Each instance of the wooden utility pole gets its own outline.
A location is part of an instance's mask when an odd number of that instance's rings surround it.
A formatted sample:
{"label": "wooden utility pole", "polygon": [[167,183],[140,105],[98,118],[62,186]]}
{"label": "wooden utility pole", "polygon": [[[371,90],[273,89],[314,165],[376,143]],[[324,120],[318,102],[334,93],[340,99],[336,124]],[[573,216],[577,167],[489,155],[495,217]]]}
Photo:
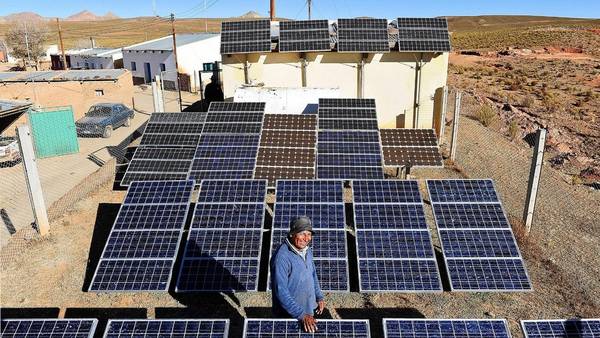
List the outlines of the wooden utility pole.
{"label": "wooden utility pole", "polygon": [[307,0],[308,14],[308,20],[311,20],[312,2],[311,0]]}
{"label": "wooden utility pole", "polygon": [[274,21],[275,17],[275,0],[270,0],[270,20],[273,21]]}
{"label": "wooden utility pole", "polygon": [[176,39],[176,35],[174,23],[175,17],[173,13],[171,13],[170,18],[172,26],[173,49],[173,50],[175,65],[177,84],[178,95],[179,101],[180,111],[182,111],[182,99],[180,85],[180,79],[178,67],[177,48]]}
{"label": "wooden utility pole", "polygon": [[63,42],[61,28],[59,20],[59,18],[56,18],[56,20],[58,28],[58,32],[60,44],[61,51],[63,64],[63,70],[66,70],[67,68],[66,57]]}
{"label": "wooden utility pole", "polygon": [[540,178],[543,161],[546,139],[546,129],[539,129],[536,134],[536,141],[533,154],[528,183],[528,187],[525,206],[524,210],[523,221],[525,224],[526,230],[526,234],[529,235],[532,225]]}

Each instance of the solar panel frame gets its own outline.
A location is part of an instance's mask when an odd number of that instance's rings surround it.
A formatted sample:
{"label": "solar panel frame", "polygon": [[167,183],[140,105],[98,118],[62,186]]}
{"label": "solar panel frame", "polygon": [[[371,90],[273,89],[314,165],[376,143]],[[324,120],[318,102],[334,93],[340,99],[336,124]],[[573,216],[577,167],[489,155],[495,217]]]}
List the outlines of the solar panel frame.
{"label": "solar panel frame", "polygon": [[386,53],[390,51],[389,45],[388,28],[388,23],[386,19],[357,18],[353,19],[346,19],[342,18],[337,20],[337,32],[338,36],[337,51],[341,53],[350,52],[377,53]]}
{"label": "solar panel frame", "polygon": [[399,51],[404,52],[447,52],[451,51],[450,36],[449,37],[447,18],[397,18],[398,34],[398,39],[397,39]]}
{"label": "solar panel frame", "polygon": [[328,20],[300,20],[298,21],[281,21],[279,24],[279,52],[302,52],[325,51],[331,51],[329,25]]}
{"label": "solar panel frame", "polygon": [[[4,338],[21,338],[38,337],[42,336],[48,338],[93,338],[98,324],[98,319],[92,318],[69,318],[65,319],[49,318],[10,318],[8,319],[4,318],[1,320],[2,326],[2,331],[0,331],[0,336]],[[78,323],[77,332],[65,332],[55,333],[55,329],[59,324],[59,329],[66,331],[70,329],[76,323]],[[83,324],[89,325],[89,329],[87,333],[83,332],[78,332]],[[23,333],[20,327],[25,323],[29,323],[27,333]],[[52,330],[48,333],[48,325],[51,325]],[[30,332],[33,325],[36,332]]]}
{"label": "solar panel frame", "polygon": [[[484,259],[470,258],[445,258],[447,274],[450,281],[451,291],[466,292],[515,292],[532,291],[533,289],[530,278],[523,259],[519,258],[488,258]],[[505,269],[500,273],[509,275],[508,279],[496,280],[496,275],[492,274],[482,275],[475,269],[486,269],[491,270],[495,268],[500,268]],[[461,270],[454,274],[454,268]],[[469,277],[465,272],[473,272]],[[461,276],[458,278],[453,278],[453,276]],[[514,279],[513,272],[517,275]],[[481,279],[486,277],[486,281]],[[479,285],[485,285],[480,287]]]}
{"label": "solar panel frame", "polygon": [[[110,319],[107,324],[106,329],[102,338],[119,338],[145,336],[143,337],[154,336],[180,335],[191,336],[199,336],[204,337],[208,334],[210,338],[216,338],[220,337],[224,338],[228,337],[230,323],[230,319],[129,319],[125,320],[121,319]],[[213,327],[216,324],[223,324],[223,332],[214,333],[214,327],[210,328],[210,332],[200,332],[201,330],[206,331],[200,327],[210,323]],[[184,333],[174,328],[178,324],[187,324]],[[135,326],[130,326],[128,332],[122,332],[122,327],[126,324],[132,324]],[[162,324],[166,323],[171,325],[169,332],[163,329]],[[154,333],[151,336],[147,330],[152,323]],[[138,324],[148,324],[145,329]],[[190,324],[198,326],[189,330]],[[112,327],[116,325],[122,325],[117,329]]]}
{"label": "solar panel frame", "polygon": [[448,23],[446,18],[420,18],[399,17],[397,20],[397,24],[399,28],[413,29],[417,28],[442,29],[448,29]]}
{"label": "solar panel frame", "polygon": [[242,21],[232,22],[222,22],[221,33],[221,54],[239,54],[263,52],[271,52],[271,33],[270,20],[266,19],[261,20]]}
{"label": "solar panel frame", "polygon": [[443,158],[438,147],[397,147],[393,146],[391,147],[381,147],[384,155],[384,164],[387,166],[404,166],[411,165],[411,167],[426,168],[444,168]]}
{"label": "solar panel frame", "polygon": [[154,123],[158,124],[159,123],[174,124],[172,123],[185,124],[189,123],[194,124],[203,124],[205,121],[207,113],[205,112],[153,112],[148,120],[148,124]]}
{"label": "solar panel frame", "polygon": [[[490,337],[501,338],[511,338],[508,322],[504,319],[431,319],[419,318],[411,319],[389,318],[383,318],[383,323],[384,337],[387,338],[439,337],[456,338],[468,337],[477,338],[486,338]],[[413,326],[418,325],[418,330],[409,330],[405,336],[400,332],[390,332],[390,324],[400,326],[402,323]],[[480,323],[484,323],[492,327],[492,332],[482,332]],[[442,325],[446,325],[448,329],[452,329],[452,332],[442,332]],[[455,330],[455,324],[462,324],[461,329]]]}
{"label": "solar panel frame", "polygon": [[[501,203],[493,180],[489,179],[443,179],[445,180],[437,179],[426,179],[428,193],[430,197],[431,203],[458,203],[462,204],[477,203]],[[482,200],[472,196],[472,194],[468,196],[461,196],[453,197],[455,196],[446,197],[442,200],[437,200],[437,196],[443,191],[437,189],[433,191],[431,182],[434,184],[442,184],[446,182],[450,184],[461,185],[461,193],[466,192],[465,182],[472,182],[471,186],[470,188],[482,190],[481,185],[488,185],[482,188],[488,190],[486,196],[482,197]],[[475,183],[477,187],[472,187]]]}
{"label": "solar panel frame", "polygon": [[521,320],[520,322],[525,338],[550,338],[554,337],[561,338],[589,338],[600,337],[600,318],[592,319],[576,318],[574,319],[560,319],[538,320]]}
{"label": "solar panel frame", "polygon": [[[336,337],[340,338],[345,337],[371,338],[369,320],[341,319],[319,319],[318,322],[326,325],[324,331],[322,327],[316,333],[312,333],[303,332],[299,326],[298,321],[294,319],[262,319],[246,318],[244,323],[243,336],[245,338],[276,337],[283,338],[290,337],[320,337],[324,335],[328,337]],[[282,333],[277,332],[273,332],[269,335],[264,335],[259,332],[254,335],[252,325],[257,325],[262,326],[262,323],[272,323],[274,327],[276,323],[283,323],[286,328],[286,332]],[[347,326],[352,326],[353,328],[357,325],[365,326],[360,331],[366,333],[363,335],[348,335],[349,332],[338,330],[330,332],[329,327],[332,331],[335,324]],[[294,330],[287,335],[287,326]],[[356,329],[353,329],[354,333],[356,333]]]}

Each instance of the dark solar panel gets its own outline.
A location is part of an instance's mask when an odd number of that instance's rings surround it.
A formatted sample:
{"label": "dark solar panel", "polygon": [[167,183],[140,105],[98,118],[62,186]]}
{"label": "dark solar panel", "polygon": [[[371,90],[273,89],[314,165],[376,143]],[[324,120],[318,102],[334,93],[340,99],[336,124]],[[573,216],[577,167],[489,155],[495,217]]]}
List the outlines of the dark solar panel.
{"label": "dark solar panel", "polygon": [[457,179],[455,180],[427,180],[429,193],[432,203],[483,203],[487,202],[500,203],[494,187],[493,181],[489,179],[479,179],[463,180]]}
{"label": "dark solar panel", "polygon": [[339,131],[319,131],[318,138],[320,142],[358,142],[379,143],[379,136],[377,131]]}
{"label": "dark solar panel", "polygon": [[202,131],[203,127],[203,123],[192,124],[192,123],[177,124],[157,123],[148,123],[144,131],[144,134],[194,134],[199,135]]}
{"label": "dark solar panel", "polygon": [[168,147],[144,147],[142,146],[137,148],[135,153],[127,168],[126,172],[120,183],[123,186],[127,186],[134,181],[148,181],[171,180],[186,180],[194,155],[195,150],[192,148]]}
{"label": "dark solar panel", "polygon": [[[313,251],[314,257],[323,258],[336,258],[345,259],[347,256],[347,247],[345,231],[324,229],[315,229],[313,236],[313,239],[310,245]],[[285,241],[289,232],[289,226],[288,229],[273,229],[272,239],[271,252],[275,252]]]}
{"label": "dark solar panel", "polygon": [[412,29],[417,28],[443,29],[447,29],[448,27],[447,18],[412,18],[402,17],[397,19],[398,28],[408,28]]}
{"label": "dark solar panel", "polygon": [[275,206],[275,217],[272,228],[289,229],[291,222],[296,218],[302,216],[306,216],[310,218],[315,229],[321,228],[336,229],[344,229],[345,223],[345,211],[343,203],[325,202],[319,203],[277,203]]}
{"label": "dark solar panel", "polygon": [[212,228],[216,229],[235,228],[241,229],[248,228],[261,228],[263,223],[264,207],[262,203],[216,203],[209,202],[196,205],[191,227],[192,229],[197,228]]}
{"label": "dark solar panel", "polygon": [[181,229],[175,230],[163,230],[141,231],[137,230],[125,231],[112,231],[109,237],[102,256],[103,259],[120,259],[153,258],[172,258],[176,256],[181,234]]}
{"label": "dark solar panel", "polygon": [[435,258],[433,253],[431,240],[428,232],[418,230],[410,231],[362,230],[357,238],[357,247],[359,258],[388,259],[396,258],[419,259],[431,259]]}
{"label": "dark solar panel", "polygon": [[189,203],[190,195],[194,185],[194,181],[190,180],[185,180],[183,181],[169,181],[149,182],[139,181],[131,183],[125,198],[124,204],[174,204]]}
{"label": "dark solar panel", "polygon": [[471,338],[510,338],[510,332],[506,320],[500,319],[406,319],[384,318],[383,322],[384,328],[384,336],[387,338],[413,338],[417,337],[422,338],[463,338],[467,337]]}
{"label": "dark solar panel", "polygon": [[277,189],[276,202],[285,203],[343,203],[343,182],[338,180],[279,180],[277,183]]}
{"label": "dark solar panel", "polygon": [[414,167],[443,167],[443,159],[438,147],[383,147],[383,152],[386,165],[395,166],[403,166],[410,165]]}
{"label": "dark solar panel", "polygon": [[354,203],[416,203],[420,204],[422,201],[419,189],[418,182],[413,180],[355,180],[352,182],[354,197]]}
{"label": "dark solar panel", "polygon": [[326,119],[377,119],[375,108],[362,108],[356,109],[344,108],[338,109],[340,108],[319,108],[319,118]]}
{"label": "dark solar panel", "polygon": [[323,179],[383,179],[384,177],[383,171],[381,167],[347,167],[325,166],[319,166],[317,169],[317,177]]}
{"label": "dark solar panel", "polygon": [[346,292],[349,290],[348,263],[347,258],[341,259],[319,259],[315,257],[314,262],[321,289],[326,292]]}
{"label": "dark solar panel", "polygon": [[329,30],[329,25],[327,20],[303,20],[299,21],[281,21],[279,27],[280,31],[279,38],[279,52],[294,52],[317,51],[326,51],[331,50]]}
{"label": "dark solar panel", "polygon": [[389,52],[390,49],[388,40],[387,19],[362,19],[338,19],[337,23],[338,25],[338,46],[337,48],[338,52]]}
{"label": "dark solar panel", "polygon": [[259,143],[260,135],[256,134],[227,135],[215,134],[202,134],[198,145],[202,147],[242,147],[240,146],[248,147],[252,147]]}
{"label": "dark solar panel", "polygon": [[521,324],[526,338],[581,338],[595,338],[600,337],[600,319],[572,319],[566,320],[559,319],[555,320],[522,320]]}
{"label": "dark solar panel", "polygon": [[109,320],[104,338],[114,338],[171,337],[187,337],[210,338],[224,338],[228,337],[229,323],[229,319],[162,319],[140,320],[131,320]]}
{"label": "dark solar panel", "polygon": [[378,125],[376,119],[319,119],[319,129],[322,130],[378,130]]}
{"label": "dark solar panel", "polygon": [[480,259],[476,258],[470,259],[454,259],[446,258],[446,263],[452,288],[455,291],[474,291],[478,292],[485,291],[517,291],[530,290],[532,287],[522,259]]}
{"label": "dark solar panel", "polygon": [[212,102],[209,108],[209,112],[207,118],[211,115],[210,112],[264,112],[266,103],[262,102]]}
{"label": "dark solar panel", "polygon": [[[381,149],[379,143],[353,142],[340,143],[332,142],[319,142],[318,147],[318,154],[381,154]],[[378,163],[380,167],[382,163]]]}
{"label": "dark solar panel", "polygon": [[255,178],[260,179],[267,179],[269,187],[274,187],[277,180],[282,178],[291,179],[313,179],[315,176],[315,171],[313,167],[309,168],[291,167],[277,167],[257,166],[255,170]]}
{"label": "dark solar panel", "polygon": [[172,146],[189,147],[196,146],[200,137],[200,134],[144,134],[140,142],[140,146],[152,146],[165,147]]}
{"label": "dark solar panel", "polygon": [[186,247],[186,259],[201,258],[257,258],[257,255],[260,251],[261,243],[262,229],[250,229],[245,228],[241,229],[194,229],[190,231]]}
{"label": "dark solar panel", "polygon": [[257,112],[245,111],[241,112],[233,111],[235,112],[223,111],[210,111],[207,116],[206,123],[238,123],[236,122],[245,123],[262,123],[264,114],[263,112]]}
{"label": "dark solar panel", "polygon": [[360,290],[364,292],[387,292],[392,291],[415,292],[439,292],[442,288],[436,263],[434,259],[428,260],[384,260],[362,259],[359,262],[359,268]]}
{"label": "dark solar panel", "polygon": [[184,223],[189,205],[187,203],[183,204],[172,204],[157,205],[153,204],[143,205],[134,205],[128,204],[121,207],[120,211],[113,227],[113,231],[118,230],[159,230],[180,229]]}
{"label": "dark solar panel", "polygon": [[348,108],[371,108],[375,109],[376,105],[375,103],[375,99],[369,98],[319,98],[319,109],[324,108],[333,108],[337,109]]}
{"label": "dark solar panel", "polygon": [[148,123],[151,124],[157,123],[174,124],[183,124],[190,123],[195,124],[200,123],[200,124],[204,123],[206,116],[206,112],[184,112],[168,113],[153,112],[150,116]]}
{"label": "dark solar panel", "polygon": [[155,259],[121,260],[101,260],[95,274],[90,287],[90,291],[105,292],[161,291],[167,291],[174,262],[174,260],[168,259]]}
{"label": "dark solar panel", "polygon": [[457,204],[440,204],[433,204],[434,215],[439,229],[450,228],[510,228],[510,226],[500,203],[485,203],[479,204],[475,203]]}
{"label": "dark solar panel", "polygon": [[242,124],[236,123],[208,123],[204,126],[203,133],[226,134],[260,134],[262,127],[262,123],[246,123]]}
{"label": "dark solar panel", "polygon": [[407,146],[420,147],[438,147],[437,138],[433,129],[380,129],[382,147],[395,146],[402,146],[409,147]]}
{"label": "dark solar panel", "polygon": [[233,164],[231,158],[214,158],[209,161],[203,158],[196,158],[193,163],[192,167],[192,171],[225,171],[229,170],[242,171],[248,171],[252,172],[254,170],[255,162],[255,158],[251,157],[247,158],[237,158]]}
{"label": "dark solar panel", "polygon": [[355,220],[355,225],[357,229],[398,229],[409,230],[414,229],[427,230],[427,225],[422,204],[386,204],[380,205],[378,201],[373,204],[354,204]]}
{"label": "dark solar panel", "polygon": [[262,52],[271,52],[270,20],[254,20],[252,21],[242,21],[222,22],[221,35],[221,54],[243,53]]}
{"label": "dark solar panel", "polygon": [[1,337],[6,338],[36,338],[40,337],[49,338],[93,338],[98,321],[97,319],[2,319],[1,324],[2,324]]}
{"label": "dark solar panel", "polygon": [[217,179],[226,179],[230,180],[237,179],[251,179],[253,175],[253,170],[237,170],[232,167],[231,170],[224,171],[220,170],[210,170],[200,171],[192,170],[189,175],[191,180],[192,179],[197,181]]}
{"label": "dark solar panel", "polygon": [[399,47],[399,51],[404,52],[447,52],[451,51],[450,41],[422,41],[408,40],[398,41]]}
{"label": "dark solar panel", "polygon": [[345,320],[323,319],[318,320],[317,326],[318,330],[314,333],[306,333],[297,320],[293,319],[246,319],[244,327],[244,338],[281,338],[314,337],[325,337],[342,338],[346,337],[365,338],[370,338],[370,330],[368,320]]}
{"label": "dark solar panel", "polygon": [[132,161],[137,160],[185,160],[189,159],[190,160],[193,158],[195,151],[193,148],[179,148],[161,147],[155,148],[141,147],[137,147],[134,157]]}
{"label": "dark solar panel", "polygon": [[476,230],[472,229],[462,230],[441,230],[440,228],[439,232],[445,256],[448,258],[473,257],[494,257],[498,258],[505,257],[520,257],[519,251],[511,230]]}
{"label": "dark solar panel", "polygon": [[198,203],[225,203],[229,204],[242,202],[255,203],[263,203],[266,195],[266,180],[242,180],[238,181],[222,180],[207,180],[202,182],[198,199]]}
{"label": "dark solar panel", "polygon": [[134,181],[164,181],[183,180],[188,178],[188,171],[184,172],[176,172],[172,173],[160,172],[126,172],[126,173],[121,181],[121,186],[128,186]]}
{"label": "dark solar panel", "polygon": [[444,52],[449,52],[451,49],[447,20],[444,18],[397,18],[398,31],[398,41],[399,51]]}
{"label": "dark solar panel", "polygon": [[323,167],[340,166],[349,167],[347,166],[366,167],[378,166],[382,161],[382,156],[379,154],[320,154],[317,158],[319,165]]}
{"label": "dark solar panel", "polygon": [[[258,150],[258,145],[255,146],[237,146],[239,147],[227,146],[222,147],[220,146],[199,146],[196,151],[195,159],[204,159],[204,161],[208,161],[214,159],[220,158],[229,159],[233,162],[238,162],[231,159],[250,158],[255,158]],[[193,166],[191,170],[196,170]]]}
{"label": "dark solar panel", "polygon": [[209,259],[184,259],[182,265],[177,284],[177,292],[196,291],[257,291],[258,281],[259,263],[259,259],[227,259],[223,260]]}
{"label": "dark solar panel", "polygon": [[296,114],[265,114],[263,125],[263,129],[268,130],[294,130],[315,131],[317,123],[317,116],[313,114],[304,114],[300,115]]}

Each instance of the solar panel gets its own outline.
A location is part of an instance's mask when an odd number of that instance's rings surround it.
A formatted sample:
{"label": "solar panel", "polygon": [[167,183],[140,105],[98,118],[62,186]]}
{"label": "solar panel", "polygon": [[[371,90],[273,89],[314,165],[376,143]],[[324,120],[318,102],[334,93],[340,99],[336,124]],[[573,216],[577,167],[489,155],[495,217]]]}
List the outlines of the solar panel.
{"label": "solar panel", "polygon": [[386,19],[337,19],[338,29],[337,33],[338,37],[338,44],[337,48],[338,52],[360,52],[367,53],[372,52],[374,53],[389,52],[388,32],[387,28],[388,24]]}
{"label": "solar panel", "polygon": [[401,166],[408,165],[422,167],[439,167],[443,166],[443,160],[438,147],[434,129],[384,129],[380,131],[382,142],[383,152],[386,165],[396,165]]}
{"label": "solar panel", "polygon": [[473,338],[510,338],[510,332],[506,320],[502,319],[407,319],[383,318],[384,333],[384,337],[389,338],[412,338],[416,337],[429,338],[429,337],[460,338],[468,337]]}
{"label": "solar panel", "polygon": [[90,291],[105,292],[118,291],[167,291],[171,274],[188,211],[190,200],[194,185],[194,181],[159,181],[155,182],[135,181],[129,187],[124,203],[120,209],[104,249],[90,287]]}
{"label": "solar panel", "polygon": [[32,338],[36,337],[57,338],[92,338],[98,323],[98,319],[2,319],[1,324],[2,324],[1,337],[10,338]]}
{"label": "solar panel", "polygon": [[221,54],[253,53],[254,52],[271,52],[270,20],[265,20],[239,21],[222,22],[221,33]]}
{"label": "solar panel", "polygon": [[378,125],[376,119],[319,119],[319,126],[320,130],[378,130]]}
{"label": "solar panel", "polygon": [[317,124],[317,116],[313,114],[265,114],[263,125],[263,129],[268,130],[294,130],[315,131]]}
{"label": "solar panel", "polygon": [[448,24],[446,18],[412,18],[402,17],[397,19],[398,28],[419,28],[442,29],[448,29]]}
{"label": "solar panel", "polygon": [[233,123],[224,123],[220,124],[216,123],[207,123],[204,128],[204,133],[221,134],[260,134],[262,126],[260,123],[247,123],[243,124]]}
{"label": "solar panel", "polygon": [[437,138],[433,129],[384,129],[380,130],[382,146],[385,147],[395,146],[414,147],[438,147]]}
{"label": "solar panel", "polygon": [[331,142],[320,142],[318,146],[318,154],[381,154],[381,149],[378,143],[354,142],[339,143]]}
{"label": "solar panel", "polygon": [[140,142],[140,146],[156,146],[161,147],[170,146],[189,147],[196,146],[200,137],[200,134],[144,134]]}
{"label": "solar panel", "polygon": [[375,99],[369,98],[319,98],[319,109],[324,108],[333,108],[337,109],[350,108],[370,108],[375,109],[376,107]]}
{"label": "solar panel", "polygon": [[570,319],[568,320],[557,319],[553,320],[522,320],[521,324],[526,338],[550,338],[554,337],[569,338],[593,338],[600,337],[600,319]]}
{"label": "solar panel", "polygon": [[317,325],[318,330],[314,333],[305,333],[298,320],[293,319],[245,319],[243,338],[266,338],[317,337],[331,337],[340,338],[345,337],[370,338],[370,329],[368,320],[349,320],[319,319]]}
{"label": "solar panel", "polygon": [[325,119],[337,119],[341,118],[350,119],[377,119],[376,113],[374,109],[366,108],[353,109],[335,108],[337,109],[329,108],[321,108],[319,111],[319,117]]}
{"label": "solar panel", "polygon": [[164,112],[166,113],[158,112],[153,112],[150,116],[148,123],[151,124],[155,123],[178,124],[184,124],[188,123],[197,124],[201,124],[205,122],[206,116],[206,112]]}
{"label": "solar panel", "polygon": [[427,182],[436,222],[452,290],[471,291],[529,291],[532,287],[514,236],[503,210],[493,184],[492,180],[428,180]]}
{"label": "solar panel", "polygon": [[[225,123],[235,123],[239,122],[246,123],[262,123],[263,117],[263,112],[255,112],[249,111],[237,112],[240,110],[232,111],[223,111],[211,110],[207,117],[206,123],[216,123],[220,122]],[[242,107],[238,107],[238,109],[242,109]]]}
{"label": "solar panel", "polygon": [[428,229],[417,181],[395,180],[355,180],[352,182],[356,233],[356,242],[359,270],[360,290],[368,292],[378,291],[429,292],[437,292],[442,290],[431,238]]}
{"label": "solar panel", "polygon": [[382,158],[381,154],[320,154],[316,157],[321,167],[325,167],[338,166],[346,167],[350,166],[363,167],[374,166],[382,162]]}
{"label": "solar panel", "polygon": [[379,134],[375,131],[320,131],[318,134],[319,141],[324,142],[360,142],[379,143]]}
{"label": "solar panel", "polygon": [[229,325],[229,319],[161,319],[139,320],[113,320],[108,322],[104,338],[123,338],[146,337],[195,337],[218,338],[224,338],[228,337]]}
{"label": "solar panel", "polygon": [[266,195],[266,180],[204,180],[201,184],[195,211],[185,249],[183,261],[177,285],[177,292],[196,291],[256,291],[258,286],[258,275],[262,238],[262,228],[264,220],[264,202]]}
{"label": "solar panel", "polygon": [[252,147],[259,143],[260,135],[251,134],[249,135],[240,134],[242,135],[232,135],[210,134],[202,134],[198,146],[227,147],[242,147],[240,146],[248,147]]}
{"label": "solar panel", "polygon": [[195,147],[200,137],[206,117],[206,113],[198,112],[182,112],[180,113],[153,113],[150,118],[146,126],[140,142],[140,147],[144,148],[151,147]]}
{"label": "solar panel", "polygon": [[315,130],[311,131],[305,131],[299,130],[295,131],[285,130],[270,130],[264,129],[261,138],[261,147],[266,148],[283,148],[306,149],[314,151],[316,140],[316,135]]}
{"label": "solar panel", "polygon": [[314,168],[301,168],[275,167],[257,166],[255,170],[255,177],[258,178],[267,179],[269,183],[269,186],[273,186],[277,180],[282,178],[291,179],[313,179],[315,176],[315,172]]}
{"label": "solar panel", "polygon": [[213,179],[248,179],[252,178],[253,174],[253,170],[240,170],[232,165],[227,171],[210,170],[200,171],[194,170],[190,171],[189,178],[198,181]]}
{"label": "solar panel", "polygon": [[[266,104],[263,102],[212,102],[209,108],[209,112],[259,112],[264,112]],[[207,117],[208,119],[211,113],[209,113]]]}
{"label": "solar panel", "polygon": [[178,124],[156,123],[148,123],[144,131],[145,134],[199,134],[202,132],[203,124],[201,123],[194,124],[190,123]]}
{"label": "solar panel", "polygon": [[195,158],[193,165],[193,171],[225,171],[229,170],[242,171],[248,171],[252,172],[254,168],[255,162],[255,158],[251,157],[246,158],[238,158],[235,163],[231,163],[231,158],[213,158],[211,161],[207,161],[203,158]]}
{"label": "solar panel", "polygon": [[[314,173],[314,165],[316,158],[314,148],[287,148],[265,147],[261,147],[258,154],[257,166],[288,168],[302,168],[313,169]],[[284,179],[290,177],[277,177],[277,179]],[[270,186],[274,186],[274,184],[270,184]]]}
{"label": "solar panel", "polygon": [[451,49],[450,41],[408,41],[404,40],[399,42],[399,51],[406,52],[449,52]]}
{"label": "solar panel", "polygon": [[279,52],[296,52],[319,51],[327,51],[331,50],[329,30],[329,25],[327,20],[301,20],[297,21],[281,21],[279,25],[280,34],[279,35]]}
{"label": "solar panel", "polygon": [[353,179],[357,178],[364,179],[383,179],[384,177],[381,167],[350,167],[322,166],[317,167],[317,177],[325,179]]}
{"label": "solar panel", "polygon": [[451,50],[449,33],[448,32],[448,24],[446,18],[397,18],[399,32],[398,33],[398,41],[399,51],[444,52],[448,52]]}
{"label": "solar panel", "polygon": [[313,255],[321,288],[325,291],[347,291],[349,287],[348,274],[347,248],[345,226],[345,208],[343,200],[343,182],[331,180],[278,180],[276,186],[276,196],[273,220],[273,232],[271,238],[271,257],[283,242],[293,220],[301,216],[306,216],[310,218],[315,232],[313,236]]}

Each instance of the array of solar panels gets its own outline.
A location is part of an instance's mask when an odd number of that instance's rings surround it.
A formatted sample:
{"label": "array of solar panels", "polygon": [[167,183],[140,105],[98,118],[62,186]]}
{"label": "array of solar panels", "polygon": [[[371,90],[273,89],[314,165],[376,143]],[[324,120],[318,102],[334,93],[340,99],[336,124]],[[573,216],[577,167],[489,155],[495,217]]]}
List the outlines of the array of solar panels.
{"label": "array of solar panels", "polygon": [[319,131],[317,149],[317,179],[383,179],[384,175],[381,149],[375,103],[375,99],[330,99],[319,99],[318,120]]}
{"label": "array of solar panels", "polygon": [[316,156],[315,151],[316,137],[316,115],[278,114],[266,114],[265,118],[254,178],[267,179],[270,187],[274,187],[276,179],[282,178],[293,179],[310,179],[315,177],[315,168]]}
{"label": "array of solar panels", "polygon": [[389,166],[404,166],[409,165],[415,167],[443,167],[443,160],[439,150],[434,129],[382,129],[380,132],[385,164]]}
{"label": "array of solar panels", "polygon": [[183,180],[188,178],[196,147],[200,139],[207,113],[190,112],[188,113],[153,113],[146,126],[141,140],[122,180],[120,185],[127,186],[134,181],[167,180]]}
{"label": "array of solar panels", "polygon": [[253,178],[261,135],[265,106],[265,102],[212,102],[209,108],[204,128],[198,144],[190,172],[190,178],[198,181],[206,179],[249,179]]}
{"label": "array of solar panels", "polygon": [[289,230],[290,223],[296,218],[302,216],[307,216],[312,220],[314,232],[312,247],[315,265],[321,288],[325,291],[349,291],[349,277],[348,255],[345,226],[345,208],[343,198],[343,181],[331,180],[277,180],[276,195],[273,222],[273,230],[271,240],[271,256],[274,255],[279,245],[283,243]]}
{"label": "array of solar panels", "polygon": [[[328,20],[317,20],[283,21],[279,23],[279,52],[303,52],[326,51],[332,50],[332,40],[337,42],[337,52],[368,53],[383,53],[390,52],[390,36],[388,32],[388,23],[387,19],[359,18],[348,19],[342,18],[337,20],[335,28],[330,31]],[[414,52],[441,52],[450,51],[450,45],[447,20],[443,18],[397,18],[399,51]],[[221,45],[221,54],[271,52],[271,32],[269,20],[262,20],[227,22],[222,22]],[[335,39],[331,38],[331,32],[335,32]],[[396,41],[392,40],[394,46]]]}
{"label": "array of solar panels", "polygon": [[399,51],[410,52],[441,52],[448,52],[451,50],[447,19],[443,18],[397,18],[397,24],[399,32],[398,41],[398,45]]}
{"label": "array of solar panels", "polygon": [[457,291],[518,291],[531,290],[532,286],[514,236],[501,204],[492,180],[428,180],[427,184],[444,256],[446,267],[452,290]]}
{"label": "array of solar panels", "polygon": [[364,292],[390,291],[421,292],[442,292],[442,287],[431,239],[425,217],[424,209],[417,181],[383,180],[364,181],[356,180],[352,182],[359,271],[359,289]]}
{"label": "array of solar panels", "polygon": [[194,186],[194,180],[184,181],[136,181],[131,184],[112,228],[90,286],[89,290],[98,292],[125,291],[168,291],[171,276],[189,207],[189,203]]}
{"label": "array of solar panels", "polygon": [[[467,337],[476,338],[511,338],[506,319],[409,319],[383,318],[384,338],[412,338],[416,337],[461,338]],[[190,337],[223,338],[228,337],[230,323],[229,319],[113,319],[108,321],[103,338],[164,337]],[[331,337],[347,337],[366,338],[370,337],[369,320],[322,319],[317,322],[318,331],[314,333],[305,332],[296,319],[245,319],[243,338]],[[99,320],[85,318],[83,319],[2,319],[0,332],[2,338],[93,338]],[[570,320],[521,320],[522,328],[526,338],[600,338],[600,319],[574,319]]]}
{"label": "array of solar panels", "polygon": [[187,241],[177,284],[177,292],[196,291],[257,291],[262,239],[262,228],[264,220],[264,203],[266,196],[266,180],[204,180],[201,184],[197,203]]}

